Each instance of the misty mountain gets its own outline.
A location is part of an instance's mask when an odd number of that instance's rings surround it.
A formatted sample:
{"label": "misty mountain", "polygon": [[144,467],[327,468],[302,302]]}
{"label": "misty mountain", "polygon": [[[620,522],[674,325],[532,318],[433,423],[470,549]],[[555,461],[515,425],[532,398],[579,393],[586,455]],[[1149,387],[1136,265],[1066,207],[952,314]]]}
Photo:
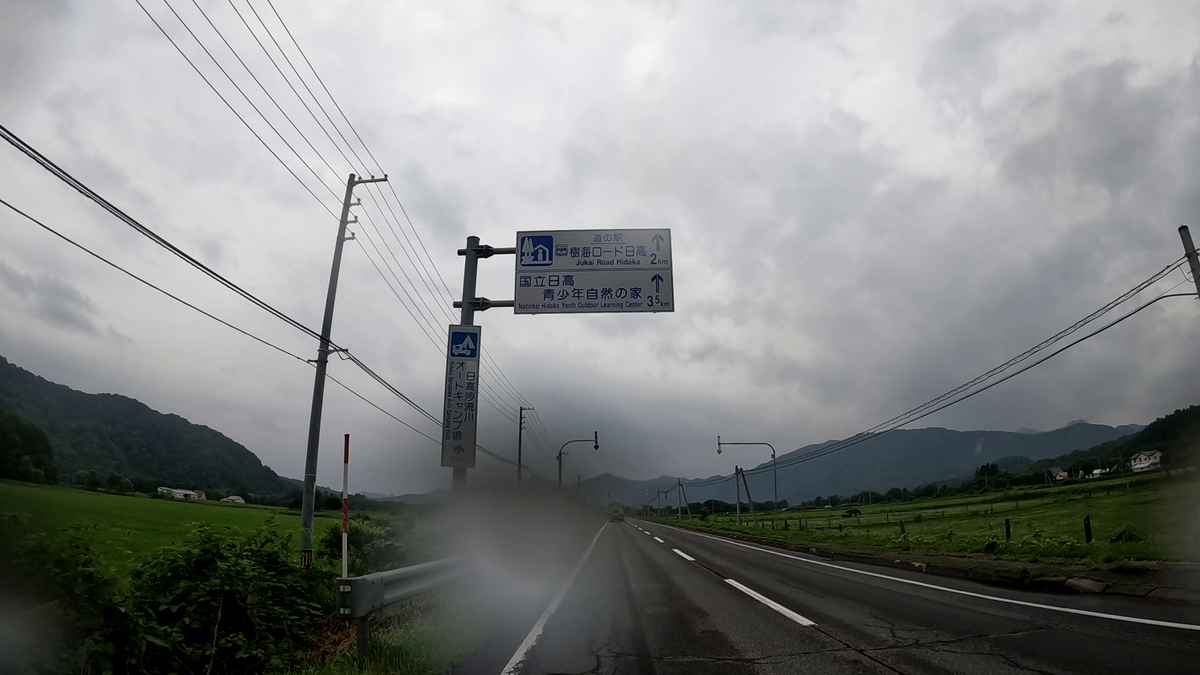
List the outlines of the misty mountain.
{"label": "misty mountain", "polygon": [[[883,492],[892,487],[914,487],[931,482],[969,476],[980,464],[1005,460],[1006,465],[1053,457],[1088,448],[1137,432],[1143,428],[1139,425],[1107,426],[1078,421],[1050,432],[958,431],[941,428],[897,430],[823,457],[778,470],[778,497],[793,503],[834,494],[849,495],[868,489]],[[639,504],[654,500],[654,489],[667,490],[676,483],[677,478],[665,476],[647,480],[632,480],[605,474],[590,480],[592,501],[601,502],[618,501],[628,504]],[[748,461],[756,456],[753,451],[740,451],[730,459],[730,469],[735,461],[744,468],[767,467],[767,472],[746,476],[755,501],[765,501],[773,499],[773,484],[769,461],[755,465]],[[694,502],[712,498],[732,502],[736,496],[732,480],[714,486],[685,488],[687,498]],[[778,462],[830,445],[834,440],[779,455]],[[758,458],[770,452],[763,447]],[[669,499],[673,505],[677,497],[673,493]]]}
{"label": "misty mountain", "polygon": [[115,471],[124,475],[140,486],[157,484],[183,488],[226,489],[263,495],[276,495],[286,493],[292,486],[263,463],[247,448],[213,429],[192,423],[178,415],[161,413],[132,398],[114,394],[88,394],[49,381],[0,358],[0,410],[13,412],[43,430],[50,439],[60,480],[69,482],[72,474],[79,470]]}

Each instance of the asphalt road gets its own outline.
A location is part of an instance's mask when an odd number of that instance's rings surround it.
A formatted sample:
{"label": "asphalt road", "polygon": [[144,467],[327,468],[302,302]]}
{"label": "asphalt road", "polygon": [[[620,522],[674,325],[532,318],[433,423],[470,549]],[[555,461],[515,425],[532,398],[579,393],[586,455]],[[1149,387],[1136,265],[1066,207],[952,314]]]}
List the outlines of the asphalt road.
{"label": "asphalt road", "polygon": [[899,570],[826,560],[634,520],[606,524],[553,596],[545,599],[539,616],[529,609],[511,615],[504,639],[456,671],[464,675],[479,673],[830,673],[1154,673],[1200,673],[1200,608],[1133,598],[1102,596],[1059,596],[1017,591]]}

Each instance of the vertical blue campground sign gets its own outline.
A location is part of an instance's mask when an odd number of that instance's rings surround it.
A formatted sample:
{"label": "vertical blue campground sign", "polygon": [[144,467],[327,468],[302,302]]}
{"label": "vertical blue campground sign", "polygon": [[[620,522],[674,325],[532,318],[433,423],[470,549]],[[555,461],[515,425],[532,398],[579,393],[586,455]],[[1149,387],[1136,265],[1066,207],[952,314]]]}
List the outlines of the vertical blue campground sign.
{"label": "vertical blue campground sign", "polygon": [[515,314],[674,312],[671,243],[670,229],[622,229],[616,230],[530,231],[517,233],[514,308]]}
{"label": "vertical blue campground sign", "polygon": [[480,341],[480,326],[450,325],[449,330],[442,440],[441,467],[474,467],[476,462],[476,436],[478,404]]}

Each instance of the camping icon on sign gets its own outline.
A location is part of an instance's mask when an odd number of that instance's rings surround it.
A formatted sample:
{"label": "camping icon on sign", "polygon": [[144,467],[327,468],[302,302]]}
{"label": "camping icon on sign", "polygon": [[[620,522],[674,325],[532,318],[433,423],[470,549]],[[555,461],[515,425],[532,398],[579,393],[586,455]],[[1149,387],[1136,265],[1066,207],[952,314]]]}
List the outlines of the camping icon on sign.
{"label": "camping icon on sign", "polygon": [[478,358],[478,345],[475,333],[468,331],[452,331],[450,342],[450,355],[453,357],[473,359]]}
{"label": "camping icon on sign", "polygon": [[554,250],[553,237],[548,235],[531,235],[522,237],[519,248],[519,265],[524,266],[549,266],[553,263]]}

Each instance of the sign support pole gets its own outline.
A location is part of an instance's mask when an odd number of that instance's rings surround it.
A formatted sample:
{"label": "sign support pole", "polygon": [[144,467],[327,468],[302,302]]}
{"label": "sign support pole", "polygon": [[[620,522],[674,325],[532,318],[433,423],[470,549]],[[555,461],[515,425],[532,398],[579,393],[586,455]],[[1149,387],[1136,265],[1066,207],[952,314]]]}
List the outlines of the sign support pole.
{"label": "sign support pole", "polygon": [[[474,325],[474,319],[477,271],[478,267],[478,248],[481,240],[476,236],[468,236],[464,253],[465,258],[461,308],[460,325]],[[467,467],[453,467],[452,491],[461,491],[465,489],[467,476]]]}

